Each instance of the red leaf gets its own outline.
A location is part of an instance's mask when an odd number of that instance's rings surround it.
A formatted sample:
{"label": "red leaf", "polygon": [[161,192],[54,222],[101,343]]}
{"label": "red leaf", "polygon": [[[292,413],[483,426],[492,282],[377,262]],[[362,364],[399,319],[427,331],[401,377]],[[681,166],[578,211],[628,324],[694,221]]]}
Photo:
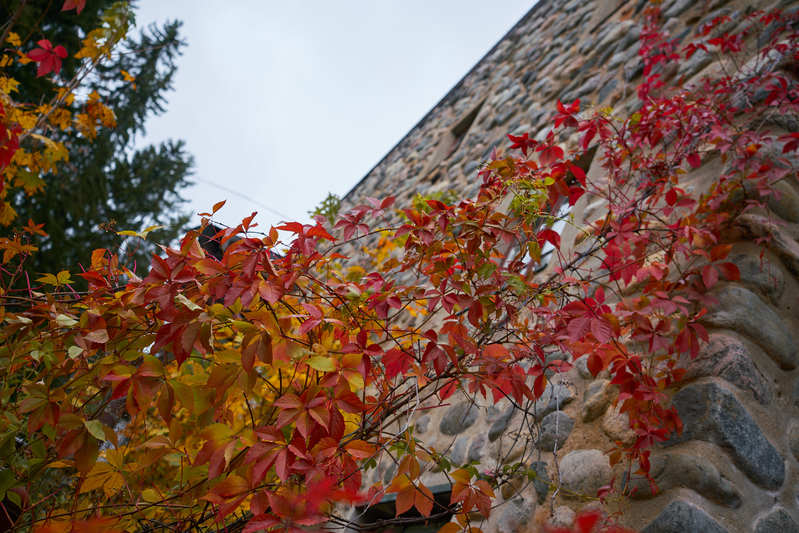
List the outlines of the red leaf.
{"label": "red leaf", "polygon": [[537,376],[534,382],[533,393],[535,398],[540,398],[545,390],[546,380],[546,376],[542,373]]}
{"label": "red leaf", "polygon": [[583,169],[576,165],[570,163],[569,167],[570,171],[582,186],[585,187],[586,183],[586,175]]}
{"label": "red leaf", "polygon": [[592,353],[588,357],[587,365],[588,369],[595,378],[602,370],[604,365],[602,359],[598,354]]}
{"label": "red leaf", "polygon": [[43,76],[51,72],[59,73],[62,65],[62,59],[67,57],[66,49],[63,46],[59,45],[54,48],[49,40],[43,39],[37,42],[40,48],[36,48],[27,54],[27,57],[38,64],[37,77]]}
{"label": "red leaf", "polygon": [[599,520],[602,515],[597,511],[590,511],[588,512],[581,513],[575,520],[576,531],[580,533],[590,533]]}
{"label": "red leaf", "polygon": [[537,235],[537,240],[541,246],[545,240],[549,242],[557,249],[561,248],[560,247],[560,235],[553,230],[546,228],[548,229],[541,230]]}
{"label": "red leaf", "polygon": [[728,281],[738,281],[740,278],[740,271],[737,265],[733,263],[728,262],[717,264],[718,268],[724,276]]}
{"label": "red leaf", "polygon": [[86,0],[65,0],[63,5],[61,11],[67,11],[72,9],[76,9],[79,15],[85,7]]}
{"label": "red leaf", "polygon": [[519,149],[522,151],[525,156],[527,156],[528,149],[533,148],[538,144],[534,139],[530,139],[528,133],[525,133],[521,136],[516,136],[508,134],[508,137],[513,143],[510,149],[512,150]]}
{"label": "red leaf", "polygon": [[687,159],[690,165],[694,168],[698,168],[701,164],[701,159],[698,153],[692,153],[687,156]]}
{"label": "red leaf", "polygon": [[457,389],[458,381],[453,379],[444,385],[439,391],[439,397],[441,401],[445,400],[451,396]]}
{"label": "red leaf", "polygon": [[704,284],[707,289],[709,289],[719,281],[718,272],[713,264],[708,264],[703,268],[702,273],[702,279]]}
{"label": "red leaf", "polygon": [[409,368],[411,361],[411,357],[401,350],[395,348],[384,353],[382,359],[385,369],[387,378],[390,379],[398,374],[403,373]]}

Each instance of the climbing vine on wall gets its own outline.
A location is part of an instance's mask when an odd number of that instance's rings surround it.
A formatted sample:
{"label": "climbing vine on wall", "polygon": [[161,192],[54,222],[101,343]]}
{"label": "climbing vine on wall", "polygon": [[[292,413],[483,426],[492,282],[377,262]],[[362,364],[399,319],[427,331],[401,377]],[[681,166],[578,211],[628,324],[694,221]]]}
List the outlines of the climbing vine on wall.
{"label": "climbing vine on wall", "polygon": [[[293,222],[260,229],[253,214],[215,236],[225,250],[219,261],[200,247],[199,235],[224,202],[204,215],[203,229],[187,233],[175,247],[163,247],[144,278],[125,268],[109,250],[95,250],[86,270],[48,274],[29,283],[26,293],[8,292],[17,282],[15,266],[34,250],[33,241],[3,242],[0,413],[0,494],[17,507],[16,527],[41,531],[201,530],[235,524],[247,532],[358,525],[344,509],[373,503],[388,493],[396,495],[396,515],[415,508],[423,520],[435,514],[433,493],[420,479],[431,468],[441,469],[453,485],[448,512],[455,516],[442,532],[479,531],[479,518],[490,515],[496,492],[515,470],[486,471],[454,463],[413,433],[409,418],[419,410],[447,404],[456,392],[511,403],[524,413],[542,395],[551,376],[584,357],[591,374],[608,373],[635,438],[609,452],[611,461],[646,476],[651,448],[682,428],[669,396],[685,375],[680,359],[695,357],[708,336],[702,323],[717,283],[739,279],[738,267],[726,259],[738,216],[773,201],[776,183],[795,178],[799,134],[784,129],[785,117],[797,117],[799,98],[793,76],[799,60],[795,19],[757,11],[736,33],[724,33],[724,16],[697,30],[693,43],[680,46],[661,30],[657,7],[647,9],[640,50],[645,79],[638,89],[640,107],[628,118],[609,110],[583,111],[580,101],[557,103],[550,134],[540,141],[520,134],[481,167],[478,197],[451,204],[429,197],[422,205],[398,206],[393,198],[373,199],[338,216],[334,226]],[[39,111],[14,102],[4,91],[0,155],[6,187],[25,187],[19,175],[32,176],[58,162],[59,147],[42,138],[38,158],[24,142],[56,115],[57,103]],[[549,227],[558,205],[602,201],[596,220],[583,220],[573,244]],[[717,56],[715,74],[689,84],[675,77],[673,67],[699,51]],[[41,76],[57,71],[60,49],[42,42],[33,55],[16,54],[37,62]],[[391,480],[369,484],[365,476],[381,460],[397,464]],[[575,522],[580,532],[608,526],[600,514],[590,513]],[[725,169],[705,184],[694,171],[713,159]],[[380,239],[382,251],[367,257],[347,252]],[[556,250],[542,276],[534,273],[547,243]],[[589,153],[596,153],[590,172],[578,164]],[[547,357],[555,350],[571,354],[568,360]],[[89,288],[79,292],[71,286],[80,277]],[[32,220],[28,239],[42,229]],[[602,499],[621,487],[601,488]],[[558,142],[571,136],[572,149]]]}

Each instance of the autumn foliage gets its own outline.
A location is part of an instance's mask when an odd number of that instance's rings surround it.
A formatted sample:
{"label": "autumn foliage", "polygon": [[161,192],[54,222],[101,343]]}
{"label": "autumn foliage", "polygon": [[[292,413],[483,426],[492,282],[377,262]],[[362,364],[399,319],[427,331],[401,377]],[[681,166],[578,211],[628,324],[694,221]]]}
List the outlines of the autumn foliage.
{"label": "autumn foliage", "polygon": [[[609,109],[581,111],[580,101],[557,103],[551,133],[542,140],[517,135],[481,167],[479,195],[451,204],[431,199],[417,207],[397,205],[392,197],[360,205],[329,222],[287,223],[261,231],[253,215],[215,235],[225,251],[219,260],[206,253],[198,238],[223,202],[203,217],[203,228],[162,249],[143,274],[122,263],[112,250],[94,250],[90,266],[20,281],[24,260],[35,251],[36,220],[14,240],[3,240],[0,367],[0,491],[5,507],[18,507],[17,528],[40,532],[198,530],[236,524],[246,532],[341,526],[357,527],[347,510],[395,493],[397,516],[414,507],[424,518],[434,512],[432,492],[419,478],[436,464],[453,484],[449,510],[455,519],[441,530],[477,532],[508,472],[483,472],[471,465],[454,465],[413,433],[409,419],[419,410],[447,405],[456,392],[511,403],[523,410],[542,394],[550,374],[567,370],[571,363],[546,358],[555,349],[583,358],[594,375],[607,370],[636,439],[611,451],[611,460],[646,474],[651,447],[682,427],[669,398],[685,373],[678,361],[696,356],[708,336],[700,321],[713,300],[707,293],[720,281],[738,279],[738,268],[727,259],[737,216],[768,202],[778,181],[795,178],[799,134],[781,131],[779,118],[799,112],[795,80],[784,74],[799,62],[795,22],[775,13],[752,13],[745,30],[732,34],[717,32],[723,18],[697,30],[694,43],[679,46],[660,30],[657,8],[649,8],[641,49],[645,79],[638,89],[640,107],[628,118]],[[26,178],[68,157],[42,134],[53,125],[63,93],[42,109],[12,100],[13,80],[0,77],[0,167],[7,212],[14,188],[26,189]],[[573,245],[549,227],[558,206],[585,200],[605,202],[596,219],[582,221]],[[688,85],[668,72],[700,49],[719,55],[716,75]],[[3,61],[34,61],[39,75],[57,74],[64,49],[42,40],[31,52],[8,52]],[[63,119],[63,127],[113,126],[89,95],[86,118]],[[691,172],[713,159],[725,168],[706,189],[697,191]],[[379,460],[397,464],[396,475],[386,484],[364,481]],[[608,525],[598,513],[579,517],[575,531],[588,532]],[[534,271],[548,242],[556,251],[543,277]],[[99,61],[108,43],[95,41],[84,53]],[[362,241],[381,244],[372,255],[355,253]],[[771,35],[753,49],[765,26]],[[591,171],[577,163],[593,156]],[[67,1],[64,6],[81,9],[83,2]],[[19,46],[8,33],[6,44]]]}

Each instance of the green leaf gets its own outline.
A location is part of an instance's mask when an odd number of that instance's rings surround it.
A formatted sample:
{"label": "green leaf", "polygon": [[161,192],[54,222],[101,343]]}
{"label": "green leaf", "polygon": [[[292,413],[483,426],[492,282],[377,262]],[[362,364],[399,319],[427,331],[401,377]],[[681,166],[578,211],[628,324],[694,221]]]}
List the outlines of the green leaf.
{"label": "green leaf", "polygon": [[4,499],[8,489],[9,489],[14,485],[15,479],[13,472],[9,469],[0,470],[0,500]]}
{"label": "green leaf", "polygon": [[308,359],[307,364],[312,368],[319,371],[326,372],[331,372],[335,370],[336,366],[334,361],[330,358],[316,355]]}
{"label": "green leaf", "polygon": [[56,323],[61,327],[69,328],[78,324],[78,321],[73,318],[68,316],[64,314],[58,314],[56,317]]}
{"label": "green leaf", "polygon": [[84,424],[90,434],[100,441],[106,441],[105,436],[104,425],[98,420],[89,420],[84,422]]}
{"label": "green leaf", "polygon": [[83,351],[83,348],[82,348],[78,346],[70,346],[68,350],[68,356],[73,359],[78,358]]}
{"label": "green leaf", "polygon": [[493,274],[496,269],[496,265],[488,260],[487,262],[482,264],[477,270],[478,275],[483,279],[485,279],[489,277]]}

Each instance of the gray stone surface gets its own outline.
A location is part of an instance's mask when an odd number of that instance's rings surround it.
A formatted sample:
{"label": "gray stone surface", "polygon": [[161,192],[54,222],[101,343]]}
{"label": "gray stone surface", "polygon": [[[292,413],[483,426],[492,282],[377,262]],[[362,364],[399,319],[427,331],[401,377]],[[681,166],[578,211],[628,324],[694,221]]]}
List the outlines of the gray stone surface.
{"label": "gray stone surface", "polygon": [[499,513],[496,523],[496,530],[499,531],[511,533],[522,531],[532,515],[535,509],[535,503],[529,502],[521,497],[517,497],[510,500],[501,505],[495,512]]}
{"label": "gray stone surface", "polygon": [[615,78],[612,78],[603,85],[599,92],[598,97],[598,102],[603,103],[616,87],[618,82]]}
{"label": "gray stone surface", "polygon": [[679,72],[684,75],[691,76],[697,73],[710,64],[713,60],[713,56],[703,50],[699,49],[687,60],[680,65]]}
{"label": "gray stone surface", "polygon": [[676,487],[686,487],[696,492],[705,498],[730,508],[738,508],[742,504],[740,495],[732,483],[721,474],[717,468],[703,458],[681,453],[654,455],[650,461],[650,473],[655,483],[654,488],[644,476],[633,476],[628,486],[632,499],[648,499]]}
{"label": "gray stone surface", "polygon": [[593,377],[587,366],[588,356],[583,356],[574,361],[574,365],[577,369],[580,376],[584,379],[593,379]]}
{"label": "gray stone surface", "polygon": [[474,461],[480,461],[483,454],[484,449],[486,445],[486,435],[481,433],[475,436],[471,444],[468,449],[467,455],[467,459],[469,462]]}
{"label": "gray stone surface", "polygon": [[753,533],[799,533],[799,526],[796,522],[786,510],[778,507],[766,515],[757,520]]}
{"label": "gray stone surface", "polygon": [[479,416],[479,409],[473,403],[467,402],[462,402],[452,406],[444,413],[439,428],[444,435],[457,435],[473,425]]}
{"label": "gray stone surface", "polygon": [[611,399],[611,390],[609,380],[605,379],[601,379],[593,381],[585,390],[582,409],[582,418],[583,422],[590,422],[603,415],[610,403]]}
{"label": "gray stone surface", "polygon": [[709,376],[716,376],[724,379],[740,389],[751,393],[758,402],[765,405],[769,404],[773,399],[773,392],[771,386],[755,364],[749,349],[741,340],[734,335],[726,333],[716,332],[710,334],[710,342],[702,348],[698,357],[692,361],[686,357],[685,365],[687,369],[686,380],[691,380]]}
{"label": "gray stone surface", "polygon": [[792,399],[794,407],[795,407],[799,408],[799,379],[797,379],[794,383],[792,393]]}
{"label": "gray stone surface", "polygon": [[707,441],[718,445],[729,453],[733,461],[753,482],[766,489],[773,490],[782,486],[785,478],[784,460],[764,435],[752,417],[735,397],[732,393],[722,388],[717,383],[689,384],[674,396],[673,402],[684,425],[683,433],[672,438],[666,445],[671,445],[695,439]]}
{"label": "gray stone surface", "polygon": [[570,452],[561,459],[559,466],[561,484],[565,491],[564,497],[576,497],[583,496],[594,497],[599,489],[610,482],[612,473],[607,456],[599,450],[593,449],[584,449]]}
{"label": "gray stone surface", "polygon": [[515,412],[515,408],[511,405],[499,414],[494,420],[489,428],[488,437],[491,442],[493,442],[503,434],[507,428]]}
{"label": "gray stone surface", "polygon": [[533,463],[530,467],[535,473],[533,480],[533,484],[537,495],[538,504],[543,504],[546,499],[550,487],[551,481],[547,472],[547,466],[545,462],[541,461],[538,461]]}
{"label": "gray stone surface", "polygon": [[545,451],[552,451],[555,449],[561,449],[568,438],[574,426],[574,422],[571,417],[560,411],[548,414],[541,422],[541,432],[537,444],[538,448]]}
{"label": "gray stone surface", "polygon": [[629,418],[626,413],[620,411],[621,404],[617,404],[616,406],[611,408],[606,411],[602,419],[601,426],[602,431],[613,441],[625,445],[632,445],[636,438],[636,433],[630,426]]}
{"label": "gray stone surface", "polygon": [[555,508],[549,521],[550,524],[554,527],[570,528],[574,522],[576,514],[574,510],[567,506],[560,506]]}
{"label": "gray stone surface", "polygon": [[664,17],[667,18],[675,17],[681,14],[695,3],[695,0],[678,0],[671,2],[669,7],[664,11]]}
{"label": "gray stone surface", "polygon": [[467,462],[467,452],[469,444],[469,436],[462,435],[456,438],[449,452],[449,458],[452,463],[456,465],[460,465]]}
{"label": "gray stone surface", "polygon": [[790,370],[797,367],[797,343],[796,338],[777,313],[752,291],[738,285],[728,285],[712,292],[712,294],[719,302],[705,318],[706,322],[711,325],[735,330],[746,335],[763,347],[769,355],[784,369]]}
{"label": "gray stone surface", "polygon": [[416,434],[422,434],[426,432],[429,426],[430,422],[430,415],[422,415],[416,422],[414,426]]}
{"label": "gray stone surface", "polygon": [[793,419],[789,424],[787,434],[789,448],[796,459],[799,461],[799,420]]}
{"label": "gray stone surface", "polygon": [[727,533],[727,530],[700,508],[690,503],[681,500],[677,500],[672,502],[647,526],[641,531],[644,533]]}
{"label": "gray stone surface", "polygon": [[762,259],[757,255],[751,254],[737,254],[730,257],[730,262],[738,266],[742,281],[752,285],[774,300],[777,300],[782,294],[785,288],[785,276],[782,269],[770,259],[764,256]]}
{"label": "gray stone surface", "polygon": [[561,409],[574,399],[574,392],[568,386],[558,383],[553,385],[550,381],[546,386],[544,391],[539,399],[535,401],[532,410],[536,418],[539,420],[557,409]]}

